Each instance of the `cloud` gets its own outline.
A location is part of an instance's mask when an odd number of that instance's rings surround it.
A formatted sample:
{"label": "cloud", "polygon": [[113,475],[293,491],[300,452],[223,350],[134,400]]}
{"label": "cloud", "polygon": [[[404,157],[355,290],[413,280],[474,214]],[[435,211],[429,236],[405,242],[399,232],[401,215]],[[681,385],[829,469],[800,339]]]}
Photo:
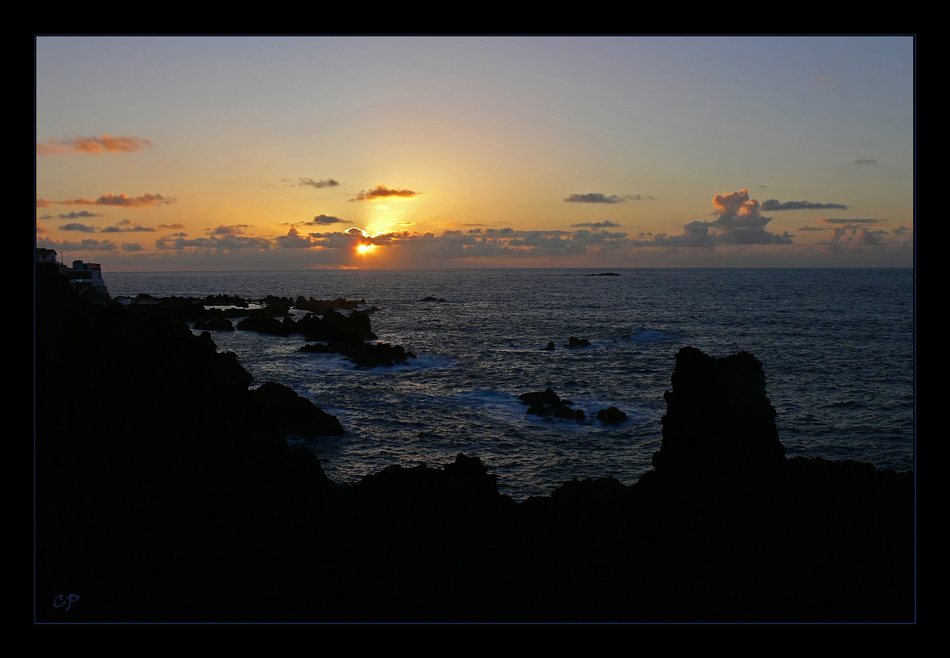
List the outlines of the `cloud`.
{"label": "cloud", "polygon": [[159,224],[157,227],[166,230],[181,230],[185,228],[184,224],[178,223],[174,223],[170,224]]}
{"label": "cloud", "polygon": [[339,182],[332,178],[317,180],[310,178],[298,178],[298,185],[305,186],[310,186],[318,189],[330,187],[340,186]]}
{"label": "cloud", "polygon": [[249,225],[243,224],[241,225],[230,225],[232,226],[220,225],[213,229],[206,229],[209,235],[223,236],[240,235],[244,233],[243,229],[251,227]]}
{"label": "cloud", "polygon": [[664,233],[655,234],[650,240],[635,240],[636,246],[713,248],[723,246],[762,245],[784,245],[793,243],[793,236],[787,232],[781,235],[769,232],[765,229],[772,218],[762,215],[758,201],[749,197],[748,190],[744,189],[737,192],[715,195],[712,201],[717,219],[713,221],[696,220],[685,225],[683,234],[670,236]]}
{"label": "cloud", "polygon": [[807,232],[813,232],[817,231],[822,232],[828,230],[826,227],[807,226],[803,226],[796,230]]}
{"label": "cloud", "polygon": [[51,204],[68,205],[95,205],[129,207],[144,207],[154,205],[166,205],[174,202],[176,200],[171,197],[165,197],[160,194],[153,194],[147,193],[138,197],[129,197],[124,194],[116,195],[110,194],[101,195],[97,200],[90,200],[82,198],[74,200],[54,201],[48,201],[41,199],[37,199],[37,207],[44,207]]}
{"label": "cloud", "polygon": [[260,251],[270,251],[273,247],[271,241],[265,238],[236,235],[211,235],[211,237],[188,239],[182,236],[164,236],[156,241],[156,247],[160,250],[182,251],[191,250],[218,252],[229,252],[249,250]]}
{"label": "cloud", "polygon": [[314,217],[312,221],[305,222],[304,225],[328,225],[336,223],[345,223],[345,220],[338,217],[321,214]]}
{"label": "cloud", "polygon": [[122,243],[122,250],[129,252],[144,251],[144,247],[138,243]]}
{"label": "cloud", "polygon": [[884,237],[889,233],[883,230],[870,230],[863,228],[836,227],[832,230],[833,232],[831,237],[825,244],[834,248],[852,247],[852,248],[885,246],[885,241]]}
{"label": "cloud", "polygon": [[361,190],[351,201],[361,201],[391,197],[397,197],[410,198],[423,193],[405,189],[399,189],[389,188],[383,185],[378,185],[371,190]]}
{"label": "cloud", "polygon": [[310,248],[318,245],[314,238],[300,235],[298,231],[295,227],[291,227],[286,236],[278,236],[275,241],[280,248]]}
{"label": "cloud", "polygon": [[761,210],[766,212],[773,211],[779,211],[809,209],[848,209],[847,205],[835,203],[819,203],[807,201],[796,201],[780,202],[775,199],[768,199],[761,204]]}
{"label": "cloud", "polygon": [[638,200],[642,198],[640,194],[632,195],[613,195],[609,196],[599,193],[572,194],[563,200],[566,202],[575,203],[593,203],[614,204],[623,202],[629,200]]}
{"label": "cloud", "polygon": [[878,165],[876,159],[872,158],[862,158],[864,159],[859,159],[853,162],[854,165]]}
{"label": "cloud", "polygon": [[602,228],[620,227],[621,225],[607,220],[600,222],[588,222],[573,224],[570,226],[575,227]]}
{"label": "cloud", "polygon": [[79,242],[65,241],[59,242],[52,240],[44,239],[37,242],[37,246],[56,249],[60,252],[67,251],[116,251],[118,248],[114,242],[107,240],[102,241],[91,239],[86,239]]}
{"label": "cloud", "polygon": [[483,233],[464,232],[460,230],[446,230],[440,237],[430,232],[399,231],[372,236],[355,227],[344,232],[314,233],[309,234],[309,244],[295,230],[280,242],[290,247],[319,247],[331,250],[353,249],[359,244],[370,244],[394,250],[393,255],[407,263],[436,260],[441,261],[457,259],[511,257],[515,258],[568,256],[585,254],[593,251],[618,250],[628,245],[627,234],[585,230],[574,231],[548,230],[522,231],[507,227],[499,229],[489,229]]}
{"label": "cloud", "polygon": [[64,225],[59,226],[59,230],[64,231],[77,231],[89,233],[95,233],[95,227],[78,223],[69,223]]}
{"label": "cloud", "polygon": [[96,155],[106,153],[134,152],[145,148],[149,148],[153,145],[148,139],[126,136],[111,136],[105,133],[100,137],[78,137],[71,139],[56,140],[50,139],[44,144],[36,143],[36,155],[45,155],[64,154],[73,152]]}
{"label": "cloud", "polygon": [[144,226],[134,223],[128,219],[123,219],[116,225],[103,228],[100,232],[105,233],[134,232],[155,232],[156,228]]}
{"label": "cloud", "polygon": [[871,219],[858,219],[836,218],[823,218],[818,221],[828,224],[876,224],[883,223],[887,220]]}
{"label": "cloud", "polygon": [[59,219],[71,219],[92,218],[101,217],[105,215],[102,213],[93,213],[85,210],[80,212],[73,211],[66,213],[60,214],[58,215]]}

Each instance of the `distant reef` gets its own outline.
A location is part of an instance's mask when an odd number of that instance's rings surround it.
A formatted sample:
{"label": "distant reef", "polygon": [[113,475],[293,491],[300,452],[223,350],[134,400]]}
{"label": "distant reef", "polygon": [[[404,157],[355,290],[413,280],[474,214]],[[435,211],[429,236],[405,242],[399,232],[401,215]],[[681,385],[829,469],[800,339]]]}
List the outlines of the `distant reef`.
{"label": "distant reef", "polygon": [[548,495],[517,502],[498,493],[497,480],[476,457],[461,454],[444,468],[391,466],[349,487],[329,481],[314,454],[287,446],[287,435],[322,436],[344,432],[338,421],[279,383],[251,389],[251,377],[231,354],[218,354],[208,332],[197,336],[177,317],[153,307],[90,306],[38,268],[36,293],[35,448],[35,619],[39,622],[520,622],[912,622],[916,620],[914,476],[855,462],[784,457],[760,362],[747,353],[717,359],[687,346],[677,356],[653,469],[629,487],[612,478],[571,480]]}

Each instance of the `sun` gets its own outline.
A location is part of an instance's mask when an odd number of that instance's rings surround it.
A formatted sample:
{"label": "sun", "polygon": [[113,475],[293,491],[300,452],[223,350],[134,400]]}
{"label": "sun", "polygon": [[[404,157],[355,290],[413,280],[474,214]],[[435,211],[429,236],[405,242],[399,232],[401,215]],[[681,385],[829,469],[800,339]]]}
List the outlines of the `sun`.
{"label": "sun", "polygon": [[357,252],[364,255],[372,252],[377,246],[373,244],[359,244],[357,247]]}

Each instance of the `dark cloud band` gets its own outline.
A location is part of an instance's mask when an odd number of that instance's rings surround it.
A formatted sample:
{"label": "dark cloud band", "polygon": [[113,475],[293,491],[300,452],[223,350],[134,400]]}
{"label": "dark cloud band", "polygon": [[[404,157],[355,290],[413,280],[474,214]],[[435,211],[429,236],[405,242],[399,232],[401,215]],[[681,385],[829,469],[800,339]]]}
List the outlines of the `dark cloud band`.
{"label": "dark cloud band", "polygon": [[780,211],[810,209],[847,209],[849,206],[837,203],[822,203],[806,201],[797,201],[781,202],[775,199],[768,199],[761,204],[761,211]]}

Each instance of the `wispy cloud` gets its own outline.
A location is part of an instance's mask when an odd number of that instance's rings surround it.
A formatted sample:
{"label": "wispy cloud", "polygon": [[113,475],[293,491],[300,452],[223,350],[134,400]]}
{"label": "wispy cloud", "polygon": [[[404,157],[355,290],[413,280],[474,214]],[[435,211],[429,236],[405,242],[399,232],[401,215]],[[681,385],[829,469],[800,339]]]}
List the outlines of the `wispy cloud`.
{"label": "wispy cloud", "polygon": [[69,223],[64,225],[59,226],[59,230],[64,231],[76,231],[90,233],[94,233],[96,230],[94,226],[85,225],[80,223]]}
{"label": "wispy cloud", "polygon": [[238,225],[219,225],[218,227],[211,229],[207,229],[208,235],[223,236],[241,235],[245,233],[243,229],[250,228],[250,225],[244,224],[240,224]]}
{"label": "wispy cloud", "polygon": [[577,194],[572,194],[568,197],[564,199],[565,202],[574,203],[616,204],[626,201],[632,201],[639,200],[643,197],[639,194],[629,195],[606,195],[602,193],[596,192],[595,193]]}
{"label": "wispy cloud", "polygon": [[886,220],[866,218],[851,219],[845,218],[821,218],[819,221],[826,224],[877,224],[886,223]]}
{"label": "wispy cloud", "polygon": [[51,139],[45,143],[36,143],[36,155],[51,155],[73,153],[90,154],[94,155],[112,153],[133,152],[152,147],[152,142],[147,139],[130,136],[111,136],[105,133],[100,137],[80,137],[58,140]]}
{"label": "wispy cloud", "polygon": [[156,241],[156,247],[160,250],[180,251],[199,250],[208,250],[216,252],[227,252],[251,250],[256,251],[269,251],[274,247],[269,239],[249,236],[233,235],[213,236],[189,239],[182,236],[164,236]]}
{"label": "wispy cloud", "polygon": [[423,193],[407,189],[401,189],[389,188],[384,185],[378,185],[370,190],[361,190],[351,201],[364,201],[382,198],[395,197],[410,198]]}
{"label": "wispy cloud", "polygon": [[329,225],[337,223],[345,223],[346,220],[338,217],[321,214],[316,216],[310,221],[303,223],[306,225]]}
{"label": "wispy cloud", "polygon": [[73,200],[49,201],[42,199],[37,199],[37,207],[45,207],[52,204],[63,205],[93,205],[127,207],[145,207],[155,205],[165,205],[173,203],[175,199],[171,197],[166,197],[160,194],[153,194],[147,193],[138,197],[129,197],[124,194],[115,195],[111,194],[101,195],[96,201],[83,198]]}
{"label": "wispy cloud", "polygon": [[318,189],[338,186],[341,184],[336,180],[331,178],[316,180],[309,178],[298,178],[298,185],[305,186],[310,186]]}
{"label": "wispy cloud", "polygon": [[104,216],[104,213],[93,213],[85,210],[83,211],[72,211],[68,213],[59,214],[57,218],[64,219],[72,219],[95,218]]}
{"label": "wispy cloud", "polygon": [[604,228],[620,227],[621,225],[611,221],[607,220],[599,222],[586,222],[574,224],[570,225],[573,227]]}
{"label": "wispy cloud", "polygon": [[54,240],[44,239],[37,241],[37,246],[52,248],[61,251],[116,251],[118,248],[116,244],[109,240],[102,240],[86,239],[79,242],[69,241],[64,241],[58,242]]}
{"label": "wispy cloud", "polygon": [[103,228],[100,232],[105,233],[134,232],[155,232],[155,228],[137,224],[128,219],[123,219],[115,225]]}
{"label": "wispy cloud", "polygon": [[768,199],[761,204],[761,210],[766,212],[773,211],[781,211],[811,209],[846,209],[850,206],[838,203],[824,203],[805,201],[795,201],[781,202],[775,199]]}

